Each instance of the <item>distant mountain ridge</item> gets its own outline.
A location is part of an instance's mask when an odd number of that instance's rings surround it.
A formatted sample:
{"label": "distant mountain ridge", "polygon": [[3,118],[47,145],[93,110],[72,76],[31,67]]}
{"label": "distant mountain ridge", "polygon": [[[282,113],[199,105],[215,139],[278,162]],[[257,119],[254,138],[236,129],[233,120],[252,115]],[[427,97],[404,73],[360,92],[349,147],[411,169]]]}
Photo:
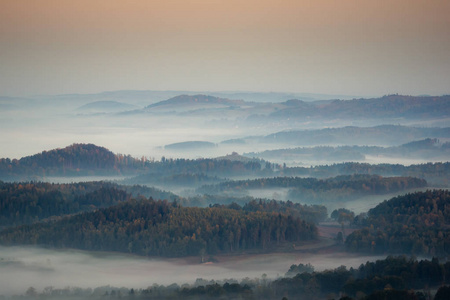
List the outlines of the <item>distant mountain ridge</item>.
{"label": "distant mountain ridge", "polygon": [[311,117],[346,118],[390,118],[394,117],[398,118],[419,117],[425,118],[428,117],[450,117],[450,96],[405,96],[396,94],[384,96],[380,98],[343,100],[325,101],[318,105],[314,102],[295,101],[291,100],[283,103],[288,107],[271,113],[269,117],[276,118],[300,118]]}
{"label": "distant mountain ridge", "polygon": [[283,149],[267,150],[258,153],[252,152],[243,154],[249,157],[256,157],[269,160],[296,160],[307,161],[311,160],[324,161],[364,161],[367,155],[388,157],[407,158],[413,158],[433,160],[440,160],[447,161],[450,157],[450,142],[441,143],[437,138],[428,138],[419,141],[415,141],[397,146],[386,147],[374,146],[342,146],[334,147],[328,146],[300,147]]}
{"label": "distant mountain ridge", "polygon": [[213,96],[204,95],[198,94],[200,95],[181,95],[171,98],[167,100],[158,102],[145,107],[145,109],[149,109],[157,107],[165,106],[178,105],[185,105],[206,104],[218,104],[228,106],[238,106],[246,103],[242,100],[232,100],[224,98],[221,98]]}
{"label": "distant mountain ridge", "polygon": [[355,98],[355,96],[343,95],[330,95],[324,94],[302,93],[270,92],[235,91],[224,91],[220,92],[208,91],[167,90],[165,91],[143,90],[119,90],[115,91],[106,91],[94,94],[64,94],[51,96],[51,99],[66,100],[94,101],[106,100],[121,101],[124,99],[128,99],[134,104],[143,106],[147,103],[154,103],[181,95],[197,95],[201,94],[206,95],[210,95],[215,97],[233,99],[240,99],[245,101],[262,102],[270,102],[275,103],[285,101],[289,99],[299,99],[307,101],[337,99],[350,99]]}
{"label": "distant mountain ridge", "polygon": [[134,111],[134,113],[173,113],[201,117],[211,117],[222,118],[227,116],[233,119],[237,117],[250,123],[285,122],[312,122],[324,120],[363,120],[367,119],[376,120],[437,119],[450,119],[450,96],[405,96],[396,94],[384,96],[379,98],[344,100],[322,100],[304,101],[300,99],[292,99],[281,102],[249,102],[242,100],[235,100],[207,95],[181,95],[162,101],[148,105],[144,109]]}
{"label": "distant mountain ridge", "polygon": [[221,141],[218,145],[234,145],[238,146],[255,143],[272,144],[279,144],[285,147],[314,146],[328,146],[347,145],[369,146],[373,145],[382,146],[398,146],[412,142],[432,138],[442,139],[444,142],[450,138],[450,127],[417,127],[398,125],[380,125],[369,127],[347,126],[343,127],[314,129],[304,129],[280,131],[263,136],[251,136]]}
{"label": "distant mountain ridge", "polygon": [[313,130],[300,130],[284,131],[257,138],[261,141],[268,143],[284,143],[294,145],[346,144],[349,145],[365,145],[378,144],[397,145],[415,140],[433,137],[434,138],[450,138],[450,128],[441,128],[411,127],[399,125],[382,125],[371,127],[363,127],[349,126],[337,128],[328,128]]}

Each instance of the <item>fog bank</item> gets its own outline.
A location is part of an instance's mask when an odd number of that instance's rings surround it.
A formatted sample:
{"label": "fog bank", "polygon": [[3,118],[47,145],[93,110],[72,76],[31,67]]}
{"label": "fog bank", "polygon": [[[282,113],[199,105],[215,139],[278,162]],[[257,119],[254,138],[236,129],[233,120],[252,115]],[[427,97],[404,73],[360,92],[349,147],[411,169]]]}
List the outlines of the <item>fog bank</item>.
{"label": "fog bank", "polygon": [[122,254],[99,252],[89,252],[73,250],[53,250],[29,247],[0,247],[0,292],[5,296],[23,294],[31,286],[40,291],[49,286],[56,288],[74,287],[91,288],[108,285],[119,287],[135,288],[146,288],[155,284],[168,285],[172,283],[193,283],[198,278],[220,280],[226,279],[261,278],[262,274],[266,274],[270,278],[275,278],[284,275],[292,264],[311,263],[317,271],[341,266],[356,267],[365,262],[383,258],[379,256],[358,256],[347,254],[338,254],[282,253],[255,255],[221,256],[216,257],[219,262],[211,264],[200,264],[197,257],[171,259],[163,259],[147,258]]}

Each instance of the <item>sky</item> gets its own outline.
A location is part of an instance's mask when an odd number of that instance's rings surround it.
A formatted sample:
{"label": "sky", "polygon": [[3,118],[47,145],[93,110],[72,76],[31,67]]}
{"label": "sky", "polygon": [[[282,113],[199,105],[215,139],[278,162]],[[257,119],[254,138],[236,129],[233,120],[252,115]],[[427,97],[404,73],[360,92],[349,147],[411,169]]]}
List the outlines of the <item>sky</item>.
{"label": "sky", "polygon": [[90,93],[118,90],[263,91],[297,92],[368,96],[378,96],[394,93],[413,95],[438,95],[450,93],[450,0],[245,0],[130,0],[126,1],[114,0],[0,0],[0,96],[21,96],[47,94]]}

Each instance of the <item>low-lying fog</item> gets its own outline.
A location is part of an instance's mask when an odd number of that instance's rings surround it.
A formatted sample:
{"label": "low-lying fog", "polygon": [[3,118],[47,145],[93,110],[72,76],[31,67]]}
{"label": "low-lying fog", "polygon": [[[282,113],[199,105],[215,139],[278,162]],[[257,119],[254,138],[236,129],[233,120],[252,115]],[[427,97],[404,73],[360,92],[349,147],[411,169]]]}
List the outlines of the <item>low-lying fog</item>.
{"label": "low-lying fog", "polygon": [[345,208],[354,211],[355,215],[368,212],[371,209],[375,207],[382,202],[390,199],[394,197],[405,195],[409,193],[412,193],[420,191],[425,191],[434,188],[431,187],[411,189],[395,193],[391,193],[383,195],[372,195],[361,197],[357,199],[353,200],[342,201],[337,201],[330,203],[323,203],[327,208],[329,215],[334,210],[340,208]]}
{"label": "low-lying fog", "polygon": [[384,201],[399,196],[420,191],[425,191],[428,189],[432,189],[432,187],[427,187],[425,188],[420,188],[410,189],[403,191],[381,195],[376,195],[362,196],[356,199],[342,201],[331,199],[326,202],[317,202],[307,203],[290,198],[288,194],[290,188],[252,189],[247,190],[245,196],[249,196],[254,198],[271,199],[282,201],[291,201],[309,205],[313,204],[317,204],[326,206],[329,215],[334,209],[345,208],[351,210],[356,214],[365,213],[379,204]]}
{"label": "low-lying fog", "polygon": [[[153,120],[144,120],[139,124],[134,124],[130,116],[130,122],[125,121],[117,124],[110,118],[103,117],[86,119],[66,118],[61,117],[47,122],[34,122],[21,119],[22,124],[17,124],[17,120],[7,124],[0,119],[1,128],[0,137],[2,141],[1,157],[18,158],[57,148],[62,148],[75,143],[93,143],[107,148],[115,153],[129,154],[135,157],[147,156],[146,157],[159,159],[162,155],[167,155],[162,149],[158,147],[173,143],[193,140],[219,142],[223,139],[234,137],[234,129],[224,129],[219,130],[203,127],[199,124],[188,126],[184,124],[174,127],[174,121],[169,127],[167,120],[159,119],[159,124]],[[178,157],[198,157],[206,155],[195,151],[191,153],[185,153]],[[213,155],[225,155],[225,153],[213,153]]]}
{"label": "low-lying fog", "polygon": [[55,250],[27,247],[0,247],[0,294],[7,295],[13,295],[24,294],[29,287],[34,287],[40,292],[46,287],[62,288],[71,287],[93,288],[108,285],[117,287],[138,288],[145,288],[157,284],[168,285],[172,283],[193,283],[198,278],[219,280],[226,279],[260,278],[264,273],[270,278],[275,278],[284,275],[292,264],[311,263],[317,271],[334,268],[344,265],[348,267],[357,267],[362,263],[384,258],[380,256],[357,256],[349,254],[335,254],[283,253],[256,255],[224,256],[216,257],[219,262],[211,264],[200,264],[198,257],[171,259],[163,259],[147,258],[122,254],[68,250]]}
{"label": "low-lying fog", "polygon": [[[57,148],[62,148],[75,143],[91,143],[108,148],[115,153],[129,154],[135,157],[145,157],[158,159],[162,156],[177,158],[215,157],[230,154],[234,151],[239,153],[260,152],[266,150],[289,148],[293,145],[248,140],[244,143],[240,139],[252,136],[264,136],[285,130],[294,130],[333,127],[340,127],[348,125],[365,126],[377,125],[368,123],[360,124],[348,124],[348,120],[334,120],[329,125],[322,122],[315,124],[307,123],[264,122],[264,119],[254,124],[247,122],[234,111],[230,116],[221,114],[180,115],[174,114],[161,115],[149,113],[101,114],[80,114],[78,108],[88,100],[69,101],[62,99],[57,101],[50,102],[42,101],[31,104],[27,102],[15,104],[15,109],[0,111],[0,138],[2,145],[0,152],[0,157],[19,158]],[[164,149],[165,145],[187,141],[205,141],[217,144],[217,147],[205,149],[201,148],[189,151],[182,149],[178,151],[171,151]],[[270,161],[281,163],[285,162],[289,165],[307,165],[330,164],[335,162],[331,160],[319,161],[284,161],[282,157]],[[388,157],[367,157],[366,162],[372,163],[391,162]],[[420,160],[399,161],[396,157],[394,163],[412,164],[426,161]],[[233,140],[237,142],[220,143]],[[380,144],[379,140],[372,144]]]}
{"label": "low-lying fog", "polygon": [[288,196],[289,188],[274,188],[270,189],[249,189],[248,191],[248,195],[254,198],[261,198],[272,199],[281,201],[285,201],[290,200]]}

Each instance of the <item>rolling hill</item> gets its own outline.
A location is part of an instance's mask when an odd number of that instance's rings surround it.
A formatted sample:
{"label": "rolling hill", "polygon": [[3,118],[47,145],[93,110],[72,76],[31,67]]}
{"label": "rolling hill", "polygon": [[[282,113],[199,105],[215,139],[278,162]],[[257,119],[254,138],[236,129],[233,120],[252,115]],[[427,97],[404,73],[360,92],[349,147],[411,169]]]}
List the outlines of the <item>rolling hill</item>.
{"label": "rolling hill", "polygon": [[25,157],[18,160],[5,158],[0,159],[0,179],[6,179],[17,176],[26,176],[30,177],[37,176],[68,176],[105,175],[118,175],[130,172],[134,173],[138,170],[144,167],[145,161],[140,160],[124,155],[117,155],[105,148],[97,146],[93,144],[74,144],[64,148],[60,148]]}
{"label": "rolling hill", "polygon": [[211,110],[212,109],[227,108],[225,109],[234,108],[238,108],[246,103],[241,100],[233,100],[211,96],[205,95],[180,95],[169,99],[152,104],[144,108],[143,111],[148,112],[153,112],[172,111],[176,112],[185,111],[189,111],[203,109]]}

